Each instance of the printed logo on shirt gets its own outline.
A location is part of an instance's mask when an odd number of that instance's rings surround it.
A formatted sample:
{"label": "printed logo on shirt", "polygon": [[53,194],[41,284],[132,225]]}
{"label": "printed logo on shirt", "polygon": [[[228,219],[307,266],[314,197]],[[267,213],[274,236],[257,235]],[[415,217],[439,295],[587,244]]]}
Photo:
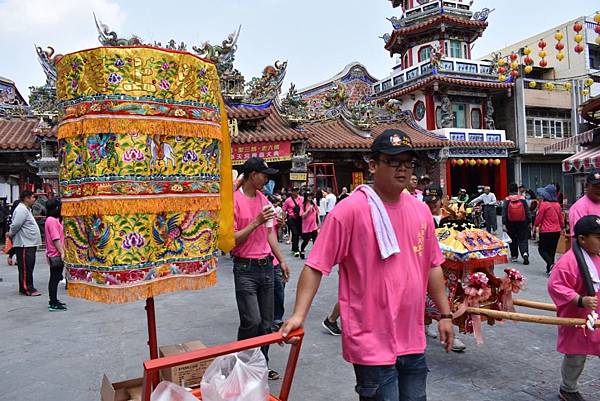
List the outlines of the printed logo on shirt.
{"label": "printed logo on shirt", "polygon": [[427,223],[421,223],[421,226],[418,233],[417,238],[417,245],[413,246],[413,249],[414,253],[421,257],[423,256],[425,239],[425,234],[427,227]]}

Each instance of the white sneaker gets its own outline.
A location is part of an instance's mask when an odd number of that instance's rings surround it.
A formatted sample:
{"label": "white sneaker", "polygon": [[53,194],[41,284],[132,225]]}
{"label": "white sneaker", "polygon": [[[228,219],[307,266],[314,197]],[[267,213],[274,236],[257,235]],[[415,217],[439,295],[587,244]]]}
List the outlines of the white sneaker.
{"label": "white sneaker", "polygon": [[425,328],[425,332],[426,336],[432,338],[432,339],[436,339],[438,336],[438,334],[436,330],[429,325],[426,325]]}
{"label": "white sneaker", "polygon": [[455,337],[453,340],[452,351],[455,352],[462,352],[466,350],[466,345],[459,339]]}

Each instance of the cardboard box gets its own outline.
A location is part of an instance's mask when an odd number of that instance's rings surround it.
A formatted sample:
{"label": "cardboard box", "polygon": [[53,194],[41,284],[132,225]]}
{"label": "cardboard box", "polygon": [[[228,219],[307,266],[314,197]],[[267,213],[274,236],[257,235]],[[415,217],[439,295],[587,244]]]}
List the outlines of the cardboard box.
{"label": "cardboard box", "polygon": [[142,387],[143,378],[138,378],[115,383],[110,382],[106,375],[103,375],[101,391],[101,401],[141,401]]}
{"label": "cardboard box", "polygon": [[[200,361],[184,365],[177,366],[161,370],[161,376],[163,380],[167,380],[184,387],[192,387],[199,386],[205,372],[209,365],[213,362],[214,358],[206,360]],[[159,356],[161,357],[174,355],[201,349],[206,348],[206,346],[200,341],[191,341],[186,343],[164,346],[159,347]]]}
{"label": "cardboard box", "polygon": [[561,234],[560,238],[558,243],[556,252],[562,254],[566,253],[571,247],[571,238],[569,235],[565,234]]}

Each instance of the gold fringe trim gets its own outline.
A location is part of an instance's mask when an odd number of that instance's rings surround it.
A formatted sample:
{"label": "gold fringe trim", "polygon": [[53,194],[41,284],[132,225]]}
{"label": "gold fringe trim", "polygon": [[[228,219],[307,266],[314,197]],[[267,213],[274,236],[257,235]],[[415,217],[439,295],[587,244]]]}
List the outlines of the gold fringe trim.
{"label": "gold fringe trim", "polygon": [[65,122],[60,125],[58,129],[58,139],[70,138],[81,135],[90,135],[104,133],[126,134],[134,132],[139,134],[148,135],[153,135],[157,134],[169,136],[176,136],[197,137],[215,139],[229,138],[229,134],[226,122],[224,131],[222,127],[205,124],[176,121],[157,120],[134,118],[106,118],[85,118],[79,121]]}
{"label": "gold fringe trim", "polygon": [[168,277],[147,283],[126,287],[103,287],[77,282],[69,282],[67,291],[69,296],[107,304],[120,304],[133,302],[142,300],[162,294],[181,291],[187,291],[198,290],[214,286],[217,282],[217,273],[216,270],[205,275],[188,277],[182,276]]}
{"label": "gold fringe trim", "polygon": [[177,212],[201,210],[215,210],[219,209],[221,201],[218,195],[210,196],[202,196],[174,198],[167,195],[151,198],[137,199],[132,196],[132,199],[87,199],[83,198],[76,201],[63,200],[61,208],[61,215],[67,217],[97,215],[120,215],[141,213],[150,214],[165,212]]}
{"label": "gold fringe trim", "polygon": [[231,156],[231,148],[230,139],[226,109],[220,91],[218,94],[221,110],[221,128],[222,132],[221,135],[222,139],[221,146],[221,181],[220,190],[221,198],[220,207],[218,248],[227,254],[235,245],[234,231],[233,200],[233,174]]}

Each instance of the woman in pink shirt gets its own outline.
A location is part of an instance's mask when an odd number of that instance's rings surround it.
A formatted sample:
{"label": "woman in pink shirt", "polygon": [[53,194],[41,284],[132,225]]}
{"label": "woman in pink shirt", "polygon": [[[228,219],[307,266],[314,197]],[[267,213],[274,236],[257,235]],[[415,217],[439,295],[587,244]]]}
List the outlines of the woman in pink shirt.
{"label": "woman in pink shirt", "polygon": [[[600,286],[600,216],[588,215],[580,218],[573,228],[574,237],[573,247],[558,260],[552,271],[548,284],[548,291],[557,308],[558,317],[587,319],[593,311],[600,312],[598,305],[598,295]],[[593,331],[586,328],[569,326],[558,326],[557,351],[564,355],[561,370],[562,381],[559,392],[560,399],[566,401],[578,401],[585,400],[578,391],[578,381],[583,372],[588,355],[600,356],[600,330],[597,328]]]}
{"label": "woman in pink shirt", "polygon": [[557,199],[557,194],[556,187],[551,184],[537,190],[538,194],[542,199],[541,205],[539,206],[534,223],[534,229],[539,227],[539,245],[538,250],[541,257],[546,263],[546,273],[549,274],[554,264],[557,245],[562,231],[564,231],[564,221],[561,207]]}
{"label": "woman in pink shirt", "polygon": [[49,311],[63,311],[67,310],[66,305],[58,300],[57,295],[58,284],[63,278],[62,274],[64,266],[64,257],[65,253],[64,246],[64,232],[60,214],[61,204],[59,199],[55,198],[47,201],[46,203],[47,217],[44,225],[45,237],[46,254],[50,268],[50,275],[48,287],[49,295]]}
{"label": "woman in pink shirt", "polygon": [[302,215],[302,241],[300,253],[300,258],[305,259],[305,248],[312,239],[313,245],[317,237],[318,229],[317,218],[319,210],[315,203],[313,194],[307,193],[305,196],[301,213]]}

